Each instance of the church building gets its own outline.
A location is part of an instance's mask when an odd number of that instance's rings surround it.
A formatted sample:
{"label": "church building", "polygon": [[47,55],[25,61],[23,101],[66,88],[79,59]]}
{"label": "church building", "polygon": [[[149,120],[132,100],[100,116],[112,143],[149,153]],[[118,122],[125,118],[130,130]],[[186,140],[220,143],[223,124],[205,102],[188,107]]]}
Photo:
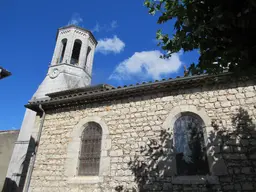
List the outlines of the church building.
{"label": "church building", "polygon": [[181,192],[189,191],[193,192],[216,191],[256,191],[256,131],[255,127],[256,113],[256,76],[237,77],[230,73],[211,75],[206,74],[158,80],[139,84],[116,87],[107,84],[91,85],[94,53],[97,45],[97,41],[91,32],[78,26],[71,25],[58,29],[55,48],[52,60],[45,78],[31,99],[26,105],[26,111],[20,132],[13,151],[6,178],[17,186],[14,190],[21,191],[42,192],[46,191],[77,192],[83,191],[90,192],[149,192],[153,191],[164,192]]}

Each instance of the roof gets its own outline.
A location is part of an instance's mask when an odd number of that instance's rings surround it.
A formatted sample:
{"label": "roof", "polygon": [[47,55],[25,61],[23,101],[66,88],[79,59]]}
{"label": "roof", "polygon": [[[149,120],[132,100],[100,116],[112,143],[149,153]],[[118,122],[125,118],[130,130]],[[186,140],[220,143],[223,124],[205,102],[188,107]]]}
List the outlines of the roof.
{"label": "roof", "polygon": [[230,82],[233,78],[232,73],[225,73],[218,75],[206,75],[208,74],[194,76],[184,77],[178,77],[174,79],[163,79],[160,81],[157,80],[153,82],[144,82],[140,84],[126,86],[120,87],[114,87],[110,85],[104,84],[89,87],[74,89],[66,91],[59,92],[48,94],[49,98],[44,100],[36,101],[31,101],[26,105],[26,107],[35,111],[40,112],[39,105],[41,104],[45,110],[54,109],[71,106],[86,104],[90,103],[103,101],[108,102],[116,99],[140,96],[167,91],[168,92],[181,89],[182,88],[189,88],[196,87],[204,85],[214,85],[217,83],[223,83]]}
{"label": "roof", "polygon": [[0,66],[0,79],[7,77],[11,75],[11,72],[8,71]]}
{"label": "roof", "polygon": [[99,84],[97,85],[91,86],[78,88],[67,90],[57,92],[46,94],[47,96],[51,97],[62,96],[66,95],[73,94],[81,92],[84,92],[89,91],[87,92],[95,91],[103,89],[110,89],[114,88],[113,86],[106,84]]}
{"label": "roof", "polygon": [[19,133],[19,130],[0,130],[0,134],[14,134]]}
{"label": "roof", "polygon": [[81,30],[87,33],[89,33],[89,34],[92,38],[95,43],[96,46],[98,43],[96,39],[92,33],[92,32],[84,28],[80,27],[76,25],[66,25],[68,26],[60,27],[57,31],[56,40],[58,37],[59,31],[63,29],[72,28],[76,28]]}

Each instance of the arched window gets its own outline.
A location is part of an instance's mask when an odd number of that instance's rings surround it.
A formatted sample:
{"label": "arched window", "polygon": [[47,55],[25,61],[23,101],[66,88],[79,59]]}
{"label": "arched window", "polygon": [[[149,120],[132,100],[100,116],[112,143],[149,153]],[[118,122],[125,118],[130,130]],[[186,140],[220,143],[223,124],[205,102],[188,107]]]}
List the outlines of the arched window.
{"label": "arched window", "polygon": [[79,59],[81,48],[82,43],[81,40],[77,40],[79,39],[75,40],[72,53],[71,60],[71,64],[78,64],[79,60]]}
{"label": "arched window", "polygon": [[67,43],[67,39],[62,39],[61,44],[61,54],[59,59],[59,63],[62,63],[63,61],[64,56]]}
{"label": "arched window", "polygon": [[101,151],[102,130],[102,129],[99,124],[98,124],[94,122],[89,122],[85,128],[82,134],[81,141],[81,149],[79,157],[79,166],[78,175],[83,176],[94,176],[99,174],[99,170]]}
{"label": "arched window", "polygon": [[90,58],[89,59],[90,56],[91,48],[89,45],[87,51],[86,55],[85,66],[85,70],[88,66],[87,67],[88,63],[88,62]]}
{"label": "arched window", "polygon": [[203,128],[204,124],[201,118],[195,114],[191,113],[184,113],[175,121],[174,128],[174,145],[176,153],[176,159],[177,175],[204,175],[209,173],[209,168],[206,154],[206,150],[204,142]]}

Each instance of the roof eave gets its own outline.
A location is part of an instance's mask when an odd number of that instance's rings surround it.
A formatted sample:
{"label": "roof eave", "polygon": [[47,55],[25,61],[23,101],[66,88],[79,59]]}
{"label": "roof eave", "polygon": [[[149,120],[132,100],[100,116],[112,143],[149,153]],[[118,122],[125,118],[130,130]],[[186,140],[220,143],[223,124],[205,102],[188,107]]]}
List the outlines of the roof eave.
{"label": "roof eave", "polygon": [[136,85],[136,86],[118,88],[100,91],[98,90],[95,92],[86,92],[79,94],[75,93],[72,97],[72,94],[57,97],[53,97],[49,100],[43,101],[39,101],[32,103],[27,104],[26,107],[36,111],[40,103],[47,108],[56,108],[68,106],[73,105],[77,105],[91,103],[97,101],[109,101],[114,99],[118,99],[126,97],[142,95],[154,93],[158,93],[160,91],[167,91],[176,90],[180,88],[188,88],[200,86],[207,84],[213,84],[217,82],[219,83],[228,81],[231,73],[226,73],[219,75],[202,75],[194,77],[188,77],[177,79],[161,81],[145,84]]}
{"label": "roof eave", "polygon": [[74,24],[70,25],[66,25],[68,26],[61,27],[57,29],[56,40],[57,40],[59,32],[59,31],[63,29],[72,28],[72,27],[75,28],[82,30],[88,33],[89,33],[89,34],[92,38],[95,44],[96,47],[98,43],[98,42],[94,36],[91,31],[84,28],[80,27],[76,25],[72,25]]}

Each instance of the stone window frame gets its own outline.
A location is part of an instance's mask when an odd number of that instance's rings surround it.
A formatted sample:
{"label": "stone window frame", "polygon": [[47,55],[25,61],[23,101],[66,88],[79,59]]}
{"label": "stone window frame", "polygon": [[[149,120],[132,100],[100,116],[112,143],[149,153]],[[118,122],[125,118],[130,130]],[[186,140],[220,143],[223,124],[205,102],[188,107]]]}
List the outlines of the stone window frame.
{"label": "stone window frame", "polygon": [[217,175],[222,175],[220,174],[219,174],[215,171],[214,160],[212,156],[211,155],[211,147],[208,147],[208,136],[213,129],[211,125],[211,120],[204,109],[202,108],[197,107],[193,105],[182,105],[172,108],[172,109],[169,113],[169,114],[163,124],[163,128],[169,133],[173,133],[175,121],[184,114],[190,113],[194,114],[198,116],[202,119],[204,125],[203,129],[204,141],[206,146],[208,162],[210,175],[206,175],[198,176],[200,175],[184,176],[176,176],[177,172],[176,163],[175,159],[171,165],[174,171],[173,170],[172,177],[172,183],[175,184],[203,184],[207,182],[211,184],[217,184],[219,183]]}
{"label": "stone window frame", "polygon": [[[109,134],[109,130],[106,124],[102,118],[100,117],[95,116],[93,117],[87,117],[79,121],[79,122],[74,128],[71,135],[71,139],[68,145],[67,152],[67,157],[65,167],[65,175],[68,176],[68,183],[75,183],[79,184],[90,183],[96,183],[103,182],[104,180],[104,176],[109,175],[110,173],[110,158],[108,155],[111,148],[111,140]],[[78,174],[79,158],[79,153],[81,146],[81,138],[83,131],[86,127],[86,124],[90,122],[94,122],[97,123],[101,126],[102,130],[101,153],[100,161],[99,174],[98,176],[79,176]]]}

